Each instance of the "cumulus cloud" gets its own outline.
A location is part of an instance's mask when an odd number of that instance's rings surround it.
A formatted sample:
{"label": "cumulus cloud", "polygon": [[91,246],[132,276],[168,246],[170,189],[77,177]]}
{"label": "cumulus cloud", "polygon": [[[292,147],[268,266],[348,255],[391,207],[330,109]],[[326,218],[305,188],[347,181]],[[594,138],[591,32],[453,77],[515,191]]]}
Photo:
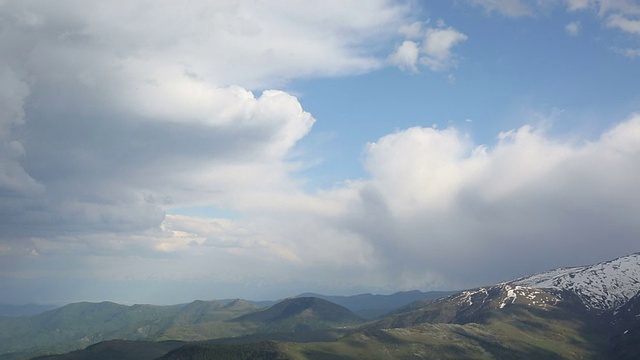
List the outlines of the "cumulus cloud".
{"label": "cumulus cloud", "polygon": [[602,135],[597,141],[581,144],[553,139],[540,130],[527,126],[501,134],[498,143],[491,147],[473,145],[468,136],[454,129],[413,128],[388,135],[367,147],[367,168],[373,178],[358,187],[357,210],[352,212],[352,230],[371,242],[380,261],[385,262],[396,271],[397,276],[412,283],[428,278],[447,279],[448,284],[473,285],[467,282],[471,276],[474,284],[496,281],[517,275],[514,269],[523,274],[541,266],[556,267],[569,256],[576,263],[588,263],[595,260],[594,253],[609,256],[634,251],[638,232],[634,219],[640,211],[638,194],[633,189],[640,176],[638,159],[640,130],[640,115],[635,115]]}
{"label": "cumulus cloud", "polygon": [[452,63],[452,47],[461,42],[466,41],[468,36],[450,27],[445,28],[428,29],[426,33],[423,45],[423,52],[427,55],[420,59],[426,66],[435,71],[447,69]]}
{"label": "cumulus cloud", "polygon": [[418,72],[417,65],[419,54],[419,46],[415,41],[405,40],[389,58],[389,61],[403,70],[411,72]]}
{"label": "cumulus cloud", "polygon": [[[183,264],[184,256],[197,254],[194,249],[205,249],[209,259],[193,263],[210,264],[215,258],[222,267],[250,269],[237,274],[252,273],[251,262],[262,257],[268,262],[296,258],[283,244],[262,235],[260,227],[221,219],[205,223],[166,214],[173,209],[206,206],[244,210],[272,208],[297,189],[292,149],[310,130],[315,120],[292,94],[274,89],[286,85],[289,79],[364,73],[385,65],[385,61],[377,55],[380,43],[395,38],[398,28],[409,21],[410,6],[379,1],[328,4],[241,1],[230,3],[197,1],[185,6],[168,1],[116,3],[63,1],[55,4],[26,1],[4,1],[0,3],[0,165],[0,251],[3,277],[82,276],[112,277],[116,268],[123,277],[136,273],[130,259],[139,256],[156,277],[195,276],[197,268],[163,272],[160,263]],[[106,264],[103,268],[87,269],[89,262]],[[217,267],[206,274],[211,275],[219,271]]]}
{"label": "cumulus cloud", "polygon": [[581,25],[579,21],[575,21],[566,25],[565,28],[566,33],[571,36],[576,36],[578,35],[580,31]]}
{"label": "cumulus cloud", "polygon": [[421,43],[411,40],[405,40],[388,59],[390,63],[395,65],[404,71],[414,72],[418,72],[418,65],[427,67],[430,71],[443,71],[448,69],[456,64],[456,55],[452,53],[452,48],[458,44],[467,40],[468,36],[451,27],[447,27],[442,21],[438,21],[435,27],[430,27],[423,29],[420,23],[414,23],[410,26],[401,28],[401,33],[405,34],[407,37],[414,38],[421,34]]}
{"label": "cumulus cloud", "polygon": [[[254,91],[250,89],[283,85],[290,78],[362,73],[384,65],[369,49],[370,44],[393,34],[405,20],[409,7],[378,1],[366,1],[345,6],[310,5],[306,4],[237,2],[226,4],[203,1],[184,6],[167,1],[120,4],[71,1],[58,5],[10,0],[1,4],[0,73],[0,126],[2,206],[2,229],[28,236],[33,229],[64,231],[133,231],[159,226],[165,209],[194,202],[223,201],[217,194],[228,194],[262,180],[266,189],[286,177],[294,167],[287,165],[290,150],[309,131],[314,121],[293,95],[277,90]],[[14,198],[18,193],[29,196],[28,202]],[[193,178],[196,173],[208,183]],[[211,196],[195,195],[203,191]]]}
{"label": "cumulus cloud", "polygon": [[[356,284],[381,291],[417,288],[462,288],[504,280],[547,268],[571,264],[582,264],[635,251],[639,231],[636,220],[640,212],[640,200],[635,187],[640,178],[640,146],[640,115],[634,114],[593,141],[580,142],[555,138],[541,128],[529,125],[500,133],[494,145],[475,144],[471,136],[455,128],[440,129],[415,127],[389,134],[366,146],[364,164],[370,178],[348,181],[339,186],[313,194],[282,194],[258,207],[253,204],[246,209],[247,218],[231,221],[171,217],[164,221],[174,233],[161,241],[166,250],[202,252],[211,247],[226,250],[217,256],[221,264],[235,260],[272,265],[266,273],[295,281],[290,269],[303,278],[313,273],[313,286],[353,289]],[[337,285],[332,276],[338,276],[342,281]]]}

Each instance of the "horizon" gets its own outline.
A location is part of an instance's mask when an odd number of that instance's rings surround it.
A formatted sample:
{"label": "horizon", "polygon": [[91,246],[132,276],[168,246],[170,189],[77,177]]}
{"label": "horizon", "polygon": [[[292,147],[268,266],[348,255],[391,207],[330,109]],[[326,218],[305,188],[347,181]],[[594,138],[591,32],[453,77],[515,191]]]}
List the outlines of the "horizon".
{"label": "horizon", "polygon": [[640,33],[640,5],[628,0],[501,1],[465,0],[450,2],[381,1],[327,2],[194,1],[185,6],[168,1],[115,3],[59,1],[54,4],[11,0],[0,3],[0,285],[0,304],[71,303],[83,299],[108,299],[117,303],[179,304],[188,299],[275,299],[306,292],[340,294],[390,294],[402,291],[449,291],[474,288],[552,269],[598,263],[637,252],[640,235],[640,81]]}
{"label": "horizon", "polygon": [[301,293],[294,295],[271,299],[259,299],[237,298],[205,299],[194,299],[188,302],[172,303],[126,303],[109,300],[80,300],[67,303],[58,304],[52,303],[26,303],[22,304],[0,303],[3,306],[13,306],[17,307],[30,306],[54,306],[57,308],[72,304],[83,303],[99,304],[100,303],[111,303],[128,306],[141,305],[164,306],[168,306],[187,305],[194,302],[201,301],[206,302],[213,301],[232,302],[236,300],[241,300],[254,303],[267,302],[272,302],[276,303],[284,300],[303,297],[317,297],[315,296],[305,296],[308,295],[318,295],[330,297],[353,297],[362,295],[381,296],[390,296],[405,293],[409,293],[417,291],[422,293],[439,292],[448,292],[450,291],[429,290],[431,291],[409,290],[404,291],[399,291],[392,293],[385,294],[371,293],[361,293],[345,295],[323,294],[312,292]]}

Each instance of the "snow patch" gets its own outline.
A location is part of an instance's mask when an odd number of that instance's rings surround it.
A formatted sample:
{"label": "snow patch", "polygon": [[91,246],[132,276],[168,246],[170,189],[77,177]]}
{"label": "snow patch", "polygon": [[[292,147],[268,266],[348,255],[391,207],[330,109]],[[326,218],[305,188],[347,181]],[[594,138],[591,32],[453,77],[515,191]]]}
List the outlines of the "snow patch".
{"label": "snow patch", "polygon": [[600,263],[594,265],[570,268],[560,268],[536,274],[509,282],[508,284],[543,289],[567,290],[575,293],[588,308],[602,310],[617,309],[623,305],[640,291],[640,252],[609,261]]}

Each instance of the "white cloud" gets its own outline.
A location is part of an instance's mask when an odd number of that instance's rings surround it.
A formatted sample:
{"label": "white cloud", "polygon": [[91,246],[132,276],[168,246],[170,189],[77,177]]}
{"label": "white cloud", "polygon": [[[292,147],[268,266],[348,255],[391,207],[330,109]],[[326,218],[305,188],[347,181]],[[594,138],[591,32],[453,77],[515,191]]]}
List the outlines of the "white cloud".
{"label": "white cloud", "polygon": [[414,73],[418,71],[417,67],[417,63],[419,54],[419,46],[415,41],[405,40],[397,49],[394,53],[389,56],[389,60],[391,64],[398,66],[400,69]]}
{"label": "white cloud", "polygon": [[29,92],[27,83],[18,77],[16,73],[6,66],[0,66],[0,160],[0,191],[7,192],[13,196],[17,194],[26,195],[42,191],[42,186],[35,181],[24,169],[19,161],[25,154],[24,145],[13,137],[13,130],[25,124],[25,119],[23,107]]}
{"label": "white cloud", "polygon": [[445,70],[451,66],[453,57],[451,50],[455,45],[468,39],[468,36],[450,27],[446,28],[428,29],[426,33],[422,49],[423,53],[427,56],[422,57],[421,60],[427,67],[434,71],[440,71]]}
{"label": "white cloud", "polygon": [[[18,1],[2,2],[0,21],[4,36],[0,38],[0,105],[3,109],[0,118],[0,190],[27,193],[33,203],[2,201],[2,229],[25,233],[33,229],[67,231],[103,231],[112,226],[120,231],[159,226],[164,208],[207,202],[222,203],[242,192],[243,185],[267,193],[291,183],[288,174],[296,168],[288,159],[295,144],[308,133],[314,121],[293,95],[270,89],[257,94],[249,89],[278,87],[293,78],[362,73],[383,66],[385,60],[376,56],[378,44],[396,35],[397,29],[408,21],[409,6],[381,1],[311,4],[281,1],[267,3],[246,1],[227,3],[196,1],[187,6],[166,1],[126,3],[68,1],[56,4]],[[18,127],[24,127],[20,140],[13,131]]]}
{"label": "white cloud", "polygon": [[614,49],[617,51],[630,58],[636,58],[640,57],[640,49],[634,49],[629,48],[625,49]]}
{"label": "white cloud", "polygon": [[584,9],[589,7],[593,5],[594,1],[592,0],[566,0],[568,10],[571,11],[575,11]]}
{"label": "white cloud", "polygon": [[413,128],[386,136],[368,146],[366,163],[373,179],[359,187],[360,209],[352,212],[353,229],[371,242],[382,261],[393,265],[398,273],[419,280],[425,273],[448,279],[448,283],[459,283],[479,269],[494,277],[476,278],[475,284],[509,278],[509,268],[517,267],[524,273],[538,267],[554,267],[566,260],[568,250],[577,263],[594,261],[597,257],[614,256],[635,250],[635,240],[639,234],[634,218],[640,214],[639,199],[634,185],[640,178],[639,164],[640,115],[633,115],[629,119],[605,133],[595,142],[580,144],[555,140],[528,125],[506,133],[494,147],[473,146],[468,137],[454,129]]}
{"label": "white cloud", "polygon": [[[295,78],[322,77],[364,73],[385,65],[379,54],[397,35],[398,28],[412,20],[410,5],[368,0],[345,3],[341,1],[314,4],[284,1],[192,2],[187,6],[169,1],[115,3],[63,1],[55,4],[19,1],[0,2],[0,109],[0,245],[3,277],[82,276],[178,279],[221,276],[221,268],[231,274],[220,281],[235,282],[255,275],[256,267],[274,270],[269,274],[286,282],[292,275],[285,265],[305,259],[310,266],[344,265],[348,261],[367,267],[367,244],[351,235],[333,236],[340,231],[314,223],[319,215],[330,217],[343,210],[332,201],[310,201],[292,175],[298,168],[292,151],[298,141],[308,133],[315,120],[293,95],[275,89]],[[166,214],[167,210],[192,206],[212,206],[242,213],[241,220],[217,219],[202,220]],[[300,243],[300,232],[317,227],[317,232],[305,236],[315,244]],[[295,217],[285,209],[299,210],[297,226],[283,226]],[[287,215],[271,223],[281,207]],[[408,33],[420,30],[420,24],[407,28]]]}
{"label": "white cloud", "polygon": [[521,0],[470,0],[474,4],[483,7],[486,11],[491,12],[497,12],[509,17],[519,17],[529,15],[533,13],[532,9],[528,6],[526,2]]}
{"label": "white cloud", "polygon": [[578,35],[580,31],[581,25],[579,21],[575,21],[570,23],[565,26],[565,30],[567,34],[572,36],[576,36]]}
{"label": "white cloud", "polygon": [[610,12],[616,12],[627,15],[636,15],[640,14],[640,5],[634,0],[605,0],[595,1],[591,0],[599,6],[599,14],[603,15]]}
{"label": "white cloud", "polygon": [[[603,22],[607,27],[614,28],[633,35],[640,35],[640,22],[637,18],[640,14],[640,5],[634,0],[566,0],[562,2],[558,1],[539,0],[527,2],[519,0],[469,0],[471,4],[482,7],[488,12],[497,12],[509,17],[535,16],[541,14],[548,13],[553,7],[564,6],[568,12],[585,11],[589,10],[594,13],[598,20]],[[609,46],[609,48],[630,58],[635,58],[635,49],[622,39],[618,39],[618,44]],[[565,26],[565,33],[571,36],[577,36],[581,30],[581,21],[572,21]]]}
{"label": "white cloud", "polygon": [[640,20],[632,20],[618,14],[613,14],[608,17],[607,26],[617,28],[629,33],[634,34],[640,34]]}
{"label": "white cloud", "polygon": [[[635,220],[640,213],[640,199],[634,190],[640,178],[640,146],[640,115],[633,115],[592,142],[580,143],[552,138],[543,131],[529,125],[501,133],[494,146],[475,145],[469,136],[453,128],[442,129],[415,127],[384,136],[366,147],[365,166],[370,175],[369,179],[347,182],[342,186],[312,195],[280,195],[257,206],[255,202],[247,203],[243,213],[252,215],[232,225],[244,229],[242,234],[227,230],[228,239],[217,239],[219,244],[239,251],[227,251],[228,261],[246,259],[252,252],[244,252],[245,246],[260,249],[261,258],[252,260],[256,265],[270,262],[290,265],[273,270],[273,274],[294,270],[299,274],[317,273],[329,266],[339,272],[345,288],[357,284],[386,291],[419,287],[466,287],[503,280],[543,268],[575,263],[585,263],[634,251],[638,232]],[[185,218],[181,231],[202,237],[215,235],[221,225],[213,220],[195,222]],[[315,275],[316,285],[330,283],[332,275],[324,277]],[[182,235],[177,243],[185,244]]]}
{"label": "white cloud", "polygon": [[413,22],[413,23],[406,25],[401,26],[399,32],[408,38],[413,39],[417,39],[423,36],[423,23],[421,22]]}
{"label": "white cloud", "polygon": [[456,64],[456,56],[452,51],[453,47],[462,42],[467,40],[468,36],[451,27],[447,27],[442,20],[438,20],[434,27],[423,28],[422,23],[416,22],[401,28],[399,32],[409,39],[414,40],[405,40],[388,58],[388,62],[398,67],[402,70],[414,73],[419,72],[419,66],[424,66],[433,71],[443,71],[448,69]]}

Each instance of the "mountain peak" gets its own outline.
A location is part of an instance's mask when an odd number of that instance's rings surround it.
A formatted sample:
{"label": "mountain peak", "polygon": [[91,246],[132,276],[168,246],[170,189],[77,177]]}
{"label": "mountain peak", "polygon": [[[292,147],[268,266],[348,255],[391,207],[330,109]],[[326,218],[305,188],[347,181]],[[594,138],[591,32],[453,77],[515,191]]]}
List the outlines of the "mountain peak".
{"label": "mountain peak", "polygon": [[626,256],[592,265],[567,268],[560,268],[513,280],[509,284],[542,289],[551,289],[559,291],[570,291],[576,294],[587,308],[604,311],[618,308],[623,305],[640,291],[640,253],[635,253]]}
{"label": "mountain peak", "polygon": [[228,310],[245,310],[258,309],[259,307],[245,300],[241,299],[235,299],[229,303],[224,306],[223,309]]}
{"label": "mountain peak", "polygon": [[266,309],[242,316],[233,321],[272,322],[276,322],[294,318],[312,318],[324,321],[336,322],[353,321],[360,321],[359,317],[346,308],[328,301],[314,297],[303,297],[299,298],[288,298]]}

